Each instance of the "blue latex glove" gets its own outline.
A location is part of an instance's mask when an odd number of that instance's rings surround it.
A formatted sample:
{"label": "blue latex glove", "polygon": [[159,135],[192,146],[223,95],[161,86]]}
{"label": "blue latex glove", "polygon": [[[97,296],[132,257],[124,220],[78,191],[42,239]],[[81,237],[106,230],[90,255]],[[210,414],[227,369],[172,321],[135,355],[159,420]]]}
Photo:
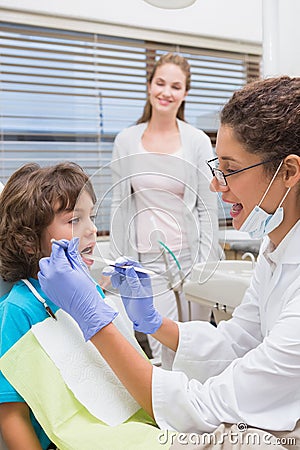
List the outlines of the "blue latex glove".
{"label": "blue latex glove", "polygon": [[[151,282],[149,275],[135,271],[133,267],[142,267],[138,262],[122,258],[119,258],[115,264],[115,268],[112,267],[104,270],[102,274],[111,276],[111,282],[113,287],[118,289],[128,316],[133,323],[134,327],[134,330],[149,334],[155,333],[162,323],[162,317],[155,308],[153,304],[153,298]],[[125,269],[119,268],[124,265],[128,265],[129,267]]]}
{"label": "blue latex glove", "polygon": [[52,244],[52,252],[50,257],[40,259],[40,270],[38,277],[41,287],[49,299],[72,316],[78,324],[83,333],[85,340],[88,340],[101,329],[114,320],[118,313],[111,308],[101,297],[101,290],[88,273],[78,251],[79,238],[73,238],[70,242],[65,240],[59,241],[61,245],[56,244]]}

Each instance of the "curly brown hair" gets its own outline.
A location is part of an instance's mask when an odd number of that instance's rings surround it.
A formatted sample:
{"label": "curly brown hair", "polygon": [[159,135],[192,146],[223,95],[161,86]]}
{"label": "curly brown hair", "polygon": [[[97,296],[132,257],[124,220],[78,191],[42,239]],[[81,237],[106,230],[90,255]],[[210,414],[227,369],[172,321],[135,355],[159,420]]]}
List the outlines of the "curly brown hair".
{"label": "curly brown hair", "polygon": [[42,167],[34,163],[29,163],[18,169],[9,179],[0,195],[0,274],[4,280],[14,282],[23,278],[36,277],[40,258],[44,256],[41,251],[41,237],[43,230],[53,222],[56,213],[64,211],[72,211],[75,207],[78,197],[83,189],[89,193],[94,203],[96,203],[96,197],[91,183],[81,167],[74,163],[65,162],[49,167]]}
{"label": "curly brown hair", "polygon": [[[178,54],[174,53],[167,53],[162,55],[159,59],[155,64],[148,78],[149,85],[152,81],[157,69],[161,66],[165,64],[173,64],[178,66],[182,71],[186,77],[186,91],[189,91],[191,82],[191,76],[190,65],[186,58]],[[144,108],[143,113],[141,117],[137,120],[136,124],[147,122],[151,119],[152,113],[152,106],[148,97]],[[185,105],[185,101],[183,101],[180,106],[177,112],[177,118],[184,121],[185,120],[184,115]]]}
{"label": "curly brown hair", "polygon": [[220,116],[221,124],[231,127],[237,140],[243,145],[248,152],[260,155],[263,161],[275,158],[277,159],[274,164],[266,165],[264,169],[268,172],[274,172],[278,165],[278,159],[284,159],[287,155],[292,154],[300,156],[300,77],[294,77],[282,76],[256,81],[250,83],[240,90],[235,92],[232,97],[224,107]]}

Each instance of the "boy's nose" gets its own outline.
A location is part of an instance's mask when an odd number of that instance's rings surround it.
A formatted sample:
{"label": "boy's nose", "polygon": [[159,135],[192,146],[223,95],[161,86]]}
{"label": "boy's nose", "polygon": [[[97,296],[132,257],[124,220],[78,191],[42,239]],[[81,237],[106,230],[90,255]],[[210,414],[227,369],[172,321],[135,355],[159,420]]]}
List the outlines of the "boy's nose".
{"label": "boy's nose", "polygon": [[97,232],[97,228],[95,223],[91,220],[89,220],[89,223],[87,227],[86,228],[86,233],[91,234],[93,234]]}

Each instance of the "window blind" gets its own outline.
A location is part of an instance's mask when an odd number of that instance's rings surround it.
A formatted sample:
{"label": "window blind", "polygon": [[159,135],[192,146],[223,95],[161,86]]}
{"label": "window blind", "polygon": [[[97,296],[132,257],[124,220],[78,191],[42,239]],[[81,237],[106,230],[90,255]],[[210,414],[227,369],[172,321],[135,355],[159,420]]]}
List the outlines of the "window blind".
{"label": "window blind", "polygon": [[97,223],[99,234],[106,234],[109,229],[111,194],[110,190],[111,182],[109,166],[114,138],[120,130],[133,124],[141,115],[147,94],[146,82],[148,74],[157,58],[163,53],[170,51],[178,52],[190,60],[192,75],[192,87],[186,101],[186,121],[204,130],[214,142],[218,125],[218,114],[222,106],[235,90],[259,75],[260,56],[236,52],[214,51],[210,49],[189,47],[88,33],[52,29],[1,22],[0,28],[0,180],[5,183],[12,172],[26,162],[33,161],[46,165],[62,161],[71,160],[81,165],[91,177],[99,200]]}

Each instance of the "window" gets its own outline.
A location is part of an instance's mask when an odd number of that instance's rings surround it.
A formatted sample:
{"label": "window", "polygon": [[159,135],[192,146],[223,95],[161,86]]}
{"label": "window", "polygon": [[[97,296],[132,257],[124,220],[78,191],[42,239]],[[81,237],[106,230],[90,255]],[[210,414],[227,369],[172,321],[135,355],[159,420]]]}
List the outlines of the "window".
{"label": "window", "polygon": [[91,175],[101,206],[97,223],[99,233],[107,233],[109,229],[110,191],[110,173],[109,166],[114,137],[122,129],[133,124],[141,115],[146,98],[146,79],[155,59],[167,51],[178,51],[190,61],[192,72],[192,86],[186,104],[186,118],[191,124],[204,130],[214,142],[218,125],[218,112],[226,100],[239,88],[251,79],[259,76],[260,57],[255,55],[189,47],[101,35],[5,23],[1,23],[0,32],[1,49],[0,58],[0,131],[1,135],[0,160],[0,180],[5,183],[10,174],[24,163],[32,160],[44,165],[66,160],[76,161]]}

